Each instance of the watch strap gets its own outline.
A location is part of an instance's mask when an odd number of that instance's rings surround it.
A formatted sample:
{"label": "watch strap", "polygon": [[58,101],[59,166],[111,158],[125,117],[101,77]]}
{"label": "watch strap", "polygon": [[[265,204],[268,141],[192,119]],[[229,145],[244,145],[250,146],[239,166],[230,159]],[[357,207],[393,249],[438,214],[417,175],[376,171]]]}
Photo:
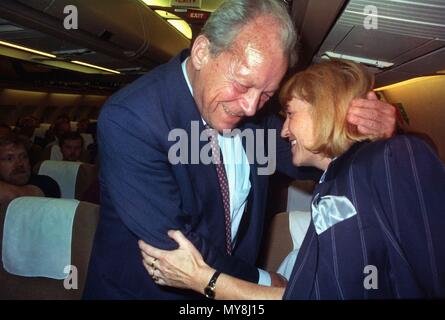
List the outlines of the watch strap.
{"label": "watch strap", "polygon": [[216,286],[216,282],[221,272],[217,271],[216,270],[210,279],[209,282],[204,291],[205,296],[208,298],[209,298],[213,299],[215,294],[214,291]]}

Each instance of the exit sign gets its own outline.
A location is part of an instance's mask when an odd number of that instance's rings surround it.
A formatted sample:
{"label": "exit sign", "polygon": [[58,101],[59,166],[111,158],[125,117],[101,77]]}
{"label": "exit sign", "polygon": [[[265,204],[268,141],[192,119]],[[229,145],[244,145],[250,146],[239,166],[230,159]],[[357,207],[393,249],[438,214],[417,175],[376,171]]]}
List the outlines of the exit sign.
{"label": "exit sign", "polygon": [[188,9],[186,15],[189,20],[193,20],[204,21],[208,19],[210,15],[210,13],[208,12],[194,10]]}
{"label": "exit sign", "polygon": [[184,7],[197,8],[201,8],[202,0],[171,0],[171,7]]}

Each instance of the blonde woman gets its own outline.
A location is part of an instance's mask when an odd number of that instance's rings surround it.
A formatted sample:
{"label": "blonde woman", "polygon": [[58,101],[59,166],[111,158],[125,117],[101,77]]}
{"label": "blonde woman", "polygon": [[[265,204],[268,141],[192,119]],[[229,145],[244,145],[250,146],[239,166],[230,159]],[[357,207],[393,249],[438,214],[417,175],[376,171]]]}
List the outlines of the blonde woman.
{"label": "blonde woman", "polygon": [[282,131],[282,137],[288,139],[292,147],[293,165],[317,167],[325,172],[314,192],[311,211],[312,220],[295,263],[291,277],[286,288],[260,286],[220,273],[205,263],[201,255],[179,231],[170,231],[169,235],[179,243],[178,250],[164,251],[140,242],[144,265],[157,284],[191,289],[217,299],[330,299],[445,298],[445,213],[443,207],[445,196],[445,168],[427,144],[415,137],[400,135],[384,141],[375,141],[374,137],[361,134],[346,121],[347,108],[351,100],[364,97],[372,87],[373,78],[361,65],[339,60],[316,64],[292,77],[281,90],[280,99],[287,115]]}

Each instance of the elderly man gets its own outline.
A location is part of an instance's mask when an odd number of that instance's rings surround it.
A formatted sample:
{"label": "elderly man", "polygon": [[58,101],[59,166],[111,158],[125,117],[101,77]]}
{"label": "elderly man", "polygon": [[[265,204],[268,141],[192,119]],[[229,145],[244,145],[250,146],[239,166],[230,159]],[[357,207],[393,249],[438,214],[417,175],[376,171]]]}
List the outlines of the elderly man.
{"label": "elderly man", "polygon": [[60,190],[58,184],[51,178],[47,176],[32,174],[27,151],[25,147],[25,141],[15,135],[12,134],[0,137],[0,205],[5,205],[15,198],[22,196],[33,196],[60,197]]}
{"label": "elderly man", "polygon": [[[137,242],[140,239],[162,249],[172,249],[177,246],[167,235],[168,229],[180,229],[203,255],[205,261],[217,270],[253,282],[266,285],[284,285],[278,275],[255,268],[263,230],[268,178],[263,171],[265,163],[257,152],[260,148],[276,159],[276,169],[296,178],[306,178],[314,174],[293,167],[290,156],[290,145],[276,134],[283,124],[275,117],[253,117],[276,92],[287,69],[295,59],[296,32],[287,11],[281,1],[267,0],[229,0],[213,13],[189,51],[184,51],[168,63],[157,68],[110,98],[102,110],[98,125],[99,150],[101,161],[101,216],[90,262],[85,298],[122,299],[189,299],[195,297],[191,292],[159,287],[147,274],[142,264]],[[392,134],[395,119],[393,108],[376,100],[356,100],[350,109],[350,121],[360,130],[382,136]],[[253,141],[241,140],[242,134],[222,135],[223,131],[237,128],[252,133]],[[212,158],[210,164],[207,158],[210,149]]]}

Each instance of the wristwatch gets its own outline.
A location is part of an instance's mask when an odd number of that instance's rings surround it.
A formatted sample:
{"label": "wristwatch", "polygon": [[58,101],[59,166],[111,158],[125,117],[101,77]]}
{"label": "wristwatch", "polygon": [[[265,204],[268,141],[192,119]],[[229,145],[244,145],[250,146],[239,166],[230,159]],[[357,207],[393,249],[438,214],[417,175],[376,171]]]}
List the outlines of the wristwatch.
{"label": "wristwatch", "polygon": [[218,278],[221,273],[219,271],[215,271],[210,280],[207,286],[205,287],[204,292],[205,296],[210,299],[214,299],[215,295],[215,292],[216,282]]}

